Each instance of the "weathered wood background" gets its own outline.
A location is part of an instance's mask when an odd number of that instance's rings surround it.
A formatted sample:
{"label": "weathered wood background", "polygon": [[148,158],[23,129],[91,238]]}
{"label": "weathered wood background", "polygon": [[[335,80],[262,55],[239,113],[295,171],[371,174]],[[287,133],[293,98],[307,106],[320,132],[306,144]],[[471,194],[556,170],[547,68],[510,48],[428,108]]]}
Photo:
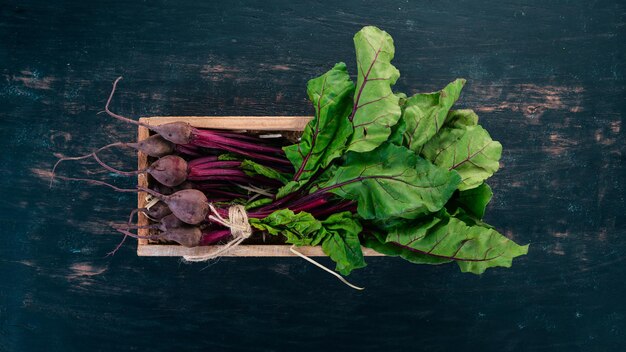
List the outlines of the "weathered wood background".
{"label": "weathered wood background", "polygon": [[[335,1],[302,3],[289,1],[146,1],[7,1],[0,5],[0,233],[0,350],[13,351],[328,350],[605,351],[626,349],[626,256],[624,135],[623,113],[626,109],[625,48],[626,3],[619,1],[462,1],[412,2]],[[356,293],[301,259],[224,259],[208,265],[186,265],[173,258],[137,258],[130,242],[114,258],[103,257],[119,240],[107,224],[126,218],[135,198],[84,185],[59,183],[48,189],[48,174],[56,155],[80,154],[115,140],[133,140],[136,130],[100,114],[114,78],[124,75],[113,108],[129,116],[170,115],[300,115],[313,113],[304,95],[306,81],[344,60],[355,73],[352,35],[367,23],[379,26],[394,36],[397,51],[395,64],[403,74],[395,89],[409,93],[437,90],[458,76],[469,79],[459,105],[478,110],[484,126],[504,145],[502,170],[490,181],[496,195],[488,210],[488,221],[518,242],[531,244],[528,256],[515,261],[513,268],[492,270],[479,277],[462,273],[453,265],[435,267],[417,266],[392,258],[370,258],[368,267],[349,276],[352,281],[368,288]],[[69,163],[61,167],[61,174],[111,178],[93,166]],[[122,154],[121,168],[135,166],[132,154]],[[114,178],[119,185],[132,185],[132,179]]]}

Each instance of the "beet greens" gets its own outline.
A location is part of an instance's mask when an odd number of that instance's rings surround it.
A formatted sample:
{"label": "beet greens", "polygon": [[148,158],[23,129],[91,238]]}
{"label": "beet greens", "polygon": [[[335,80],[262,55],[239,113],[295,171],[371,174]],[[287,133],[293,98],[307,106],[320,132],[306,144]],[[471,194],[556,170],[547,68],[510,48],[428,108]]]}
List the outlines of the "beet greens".
{"label": "beet greens", "polygon": [[[354,38],[357,60],[357,84],[352,84],[344,64],[340,63],[322,76],[309,81],[307,91],[315,109],[315,117],[306,127],[300,143],[284,148],[296,171],[292,180],[278,191],[274,204],[266,205],[252,214],[260,217],[250,220],[253,226],[268,232],[285,234],[288,243],[313,245],[321,243],[323,249],[337,264],[337,270],[346,275],[353,269],[363,266],[362,255],[353,256],[348,254],[361,253],[361,244],[388,255],[398,255],[412,262],[436,264],[451,261],[457,262],[463,271],[479,274],[494,266],[510,266],[513,258],[527,253],[527,246],[519,246],[482,221],[482,217],[491,193],[484,181],[498,169],[501,148],[477,122],[477,116],[470,110],[451,110],[466,80],[458,79],[439,92],[407,96],[401,93],[394,93],[391,88],[400,74],[391,63],[394,53],[393,41],[387,33],[374,27],[364,27]],[[334,209],[357,207],[343,215],[360,226],[342,226],[343,231],[329,232],[321,218],[329,213],[304,213],[304,209],[316,210],[317,204],[325,205],[342,198],[353,203],[336,205]],[[294,204],[293,195],[306,193]],[[359,234],[362,241],[353,241]],[[268,215],[263,210],[275,211]]]}

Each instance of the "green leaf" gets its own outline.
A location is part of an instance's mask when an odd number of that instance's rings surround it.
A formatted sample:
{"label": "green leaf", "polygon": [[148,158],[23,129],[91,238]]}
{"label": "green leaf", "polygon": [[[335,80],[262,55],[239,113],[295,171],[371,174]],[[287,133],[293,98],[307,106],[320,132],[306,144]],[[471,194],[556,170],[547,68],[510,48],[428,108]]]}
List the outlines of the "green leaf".
{"label": "green leaf", "polygon": [[391,132],[391,126],[395,125],[399,119],[401,114],[399,103],[399,97],[392,92],[391,86],[395,84],[400,75],[399,71],[391,64],[395,51],[392,38],[389,34],[375,27],[369,26],[364,28],[355,35],[354,40],[356,52],[358,75],[353,107],[350,119],[354,127],[354,132],[348,146],[348,150],[356,152],[366,152],[374,149],[387,140]]}
{"label": "green leaf", "polygon": [[261,206],[269,204],[273,202],[273,199],[269,198],[260,198],[248,203],[248,204],[245,205],[245,209],[248,210],[260,207]]}
{"label": "green leaf", "polygon": [[370,248],[379,253],[389,256],[398,256],[414,264],[424,264],[437,265],[451,262],[452,260],[441,258],[420,253],[407,248],[390,243],[385,243],[386,233],[377,230],[373,230],[363,236],[363,246]]}
{"label": "green leaf", "polygon": [[463,79],[457,79],[438,92],[414,95],[407,100],[403,110],[402,119],[406,125],[406,129],[404,133],[404,145],[415,152],[419,153],[423,145],[434,136],[443,126],[448,115],[449,110],[458,99],[461,91],[466,81]]}
{"label": "green leaf", "polygon": [[392,127],[392,131],[389,137],[388,138],[388,142],[396,145],[401,146],[403,145],[403,135],[406,129],[406,124],[403,120],[399,120],[397,124]]}
{"label": "green leaf", "polygon": [[314,182],[311,182],[310,187],[308,187],[308,193],[312,193],[320,189],[320,185],[327,183],[335,174],[338,168],[337,164],[342,164],[339,162],[335,162],[315,178]]}
{"label": "green leaf", "polygon": [[369,153],[349,153],[344,166],[338,167],[332,178],[320,186],[322,190],[331,192],[341,197],[357,201],[359,215],[365,219],[385,219],[392,217],[414,218],[422,214],[436,211],[442,208],[459,184],[460,178],[456,172],[439,168],[404,147],[386,143]]}
{"label": "green leaf", "polygon": [[274,212],[268,216],[262,219],[252,218],[249,219],[251,226],[257,229],[267,232],[272,235],[283,235],[287,237],[287,242],[299,246],[309,245],[313,246],[317,245],[323,240],[325,233],[321,232],[322,224],[310,214],[306,212],[300,212],[296,214],[292,211],[288,209],[282,209]]}
{"label": "green leaf", "polygon": [[251,226],[257,229],[267,232],[272,235],[284,235],[287,239],[287,243],[293,244],[297,246],[312,246],[321,245],[323,250],[336,264],[336,270],[342,274],[347,276],[352,270],[366,266],[358,235],[363,229],[357,219],[349,212],[344,212],[331,215],[325,221],[317,221],[310,213],[304,212],[295,213],[287,209],[281,209],[262,219],[253,218],[249,219]]}
{"label": "green leaf", "polygon": [[486,179],[498,170],[502,147],[500,143],[492,140],[488,132],[480,126],[468,126],[462,129],[456,128],[444,128],[424,146],[422,153],[425,157],[436,165],[451,170],[455,170],[462,176],[462,182],[459,186],[459,190],[465,190],[477,187]]}
{"label": "green leaf", "polygon": [[479,218],[473,214],[467,211],[463,208],[459,207],[451,213],[451,217],[452,216],[462,221],[469,226],[479,226],[491,229],[496,229],[493,226],[483,221]]}
{"label": "green leaf", "polygon": [[385,239],[386,243],[402,247],[404,249],[423,255],[436,257],[440,259],[456,261],[462,272],[469,272],[481,275],[489,267],[510,267],[514,258],[527,253],[528,245],[520,246],[494,230],[479,226],[469,226],[460,220],[453,217],[444,219],[427,229],[409,222],[404,225],[390,230]]}
{"label": "green leaf", "polygon": [[339,272],[343,275],[349,275],[352,270],[364,267],[366,266],[363,256],[361,245],[358,235],[362,229],[361,225],[353,216],[349,211],[330,215],[326,220],[322,221],[322,230],[325,234],[322,243],[322,249],[336,264],[335,270]]}
{"label": "green leaf", "polygon": [[297,191],[303,187],[308,181],[309,180],[305,180],[303,181],[290,181],[286,184],[278,189],[278,190],[275,196],[277,200],[278,199],[285,197],[287,195]]}
{"label": "green leaf", "polygon": [[408,97],[407,96],[405,93],[400,92],[398,93],[394,93],[399,99],[398,103],[401,108],[402,109],[405,105]]}
{"label": "green leaf", "polygon": [[481,185],[475,188],[463,191],[460,191],[457,200],[458,205],[477,218],[482,219],[484,215],[486,207],[491,199],[493,195],[493,193],[491,189],[486,183],[482,183]]}
{"label": "green leaf", "polygon": [[309,81],[307,87],[307,93],[315,109],[315,117],[307,125],[302,135],[300,143],[283,148],[287,157],[295,167],[294,181],[305,181],[312,177],[319,168],[326,168],[332,160],[342,155],[346,145],[348,137],[352,134],[352,125],[348,119],[352,106],[352,98],[355,87],[347,72],[345,63],[340,62],[323,75]]}
{"label": "green leaf", "polygon": [[[337,169],[337,165],[332,164],[318,176],[315,177],[315,181],[310,183],[308,189],[311,191],[308,193],[312,193],[319,189],[319,185],[325,183],[333,176]],[[277,200],[287,195],[302,189],[303,186],[310,182],[308,180],[304,181],[291,181],[284,186],[278,189],[276,196],[275,196]]]}
{"label": "green leaf", "polygon": [[264,176],[271,179],[278,180],[284,184],[289,183],[290,175],[285,174],[278,171],[270,167],[262,165],[250,160],[243,160],[240,167],[247,175],[251,176],[255,176],[259,175]]}
{"label": "green leaf", "polygon": [[236,161],[243,160],[243,157],[239,155],[232,153],[226,153],[218,155],[218,159],[220,161]]}
{"label": "green leaf", "polygon": [[459,128],[463,128],[469,126],[473,126],[478,124],[478,116],[473,110],[469,109],[460,109],[458,110],[451,110],[448,114],[444,122],[444,127]]}
{"label": "green leaf", "polygon": [[[406,129],[406,125],[405,120],[401,118],[391,129],[391,133],[388,139],[389,142],[398,145],[403,145],[403,136]],[[402,93],[395,93],[399,98],[399,104],[401,108],[401,111],[403,111],[407,98],[406,94]]]}

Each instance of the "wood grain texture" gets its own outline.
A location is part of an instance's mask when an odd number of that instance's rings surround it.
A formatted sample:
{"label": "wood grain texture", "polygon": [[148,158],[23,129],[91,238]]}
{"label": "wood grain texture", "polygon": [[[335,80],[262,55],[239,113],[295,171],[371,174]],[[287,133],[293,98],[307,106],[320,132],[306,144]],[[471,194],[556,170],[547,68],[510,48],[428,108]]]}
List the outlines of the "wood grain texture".
{"label": "wood grain texture", "polygon": [[[176,245],[159,245],[155,244],[145,245],[140,244],[137,248],[137,255],[142,256],[171,257],[194,256],[205,255],[219,250],[224,246],[208,246],[189,248]],[[290,250],[291,245],[240,245],[224,253],[223,257],[296,257]],[[302,246],[296,248],[298,252],[311,257],[326,257],[321,248],[321,247]],[[384,255],[367,248],[363,248],[363,256],[382,256]]]}
{"label": "wood grain texture", "polygon": [[193,126],[198,128],[240,130],[284,131],[303,131],[306,125],[313,117],[301,116],[154,116],[156,117],[142,118],[143,121],[150,125],[159,125],[178,121],[186,122]]}
{"label": "wood grain texture", "polygon": [[[137,160],[138,170],[145,170],[148,166],[148,156],[144,153],[140,151],[137,151]],[[139,174],[137,177],[137,187],[148,188],[149,186],[148,179],[149,181],[148,174]],[[138,134],[137,141],[141,141],[148,138],[150,135],[150,130],[143,126],[138,126]],[[137,201],[137,208],[140,209],[145,208],[146,204],[146,192],[138,192]],[[149,224],[149,220],[143,212],[137,212],[137,226],[145,226]],[[140,246],[148,244],[148,239],[144,238],[137,239],[138,251]],[[137,232],[137,234],[142,237],[147,237],[148,231],[140,228]],[[147,124],[149,123],[146,118],[140,118],[139,121]]]}

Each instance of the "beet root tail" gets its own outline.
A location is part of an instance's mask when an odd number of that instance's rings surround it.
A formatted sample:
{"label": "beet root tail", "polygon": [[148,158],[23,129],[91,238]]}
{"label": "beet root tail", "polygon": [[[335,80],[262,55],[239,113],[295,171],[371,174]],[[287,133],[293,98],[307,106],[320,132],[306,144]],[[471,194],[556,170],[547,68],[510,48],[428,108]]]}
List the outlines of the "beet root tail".
{"label": "beet root tail", "polygon": [[97,160],[100,160],[97,154],[105,150],[113,147],[122,146],[129,146],[129,143],[119,142],[115,142],[100,148],[91,153],[80,156],[70,157],[65,157],[59,158],[52,168],[50,186],[51,188],[55,177],[55,173],[57,168],[61,162],[65,161],[76,160],[83,160],[88,158],[93,157]]}

